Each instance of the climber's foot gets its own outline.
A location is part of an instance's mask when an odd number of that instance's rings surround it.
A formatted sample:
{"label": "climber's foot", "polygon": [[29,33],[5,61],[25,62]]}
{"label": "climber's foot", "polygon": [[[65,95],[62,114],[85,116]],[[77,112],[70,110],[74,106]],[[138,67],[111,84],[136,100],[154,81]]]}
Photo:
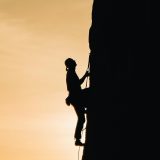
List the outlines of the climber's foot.
{"label": "climber's foot", "polygon": [[80,141],[81,140],[76,140],[75,143],[76,146],[84,146],[85,144]]}

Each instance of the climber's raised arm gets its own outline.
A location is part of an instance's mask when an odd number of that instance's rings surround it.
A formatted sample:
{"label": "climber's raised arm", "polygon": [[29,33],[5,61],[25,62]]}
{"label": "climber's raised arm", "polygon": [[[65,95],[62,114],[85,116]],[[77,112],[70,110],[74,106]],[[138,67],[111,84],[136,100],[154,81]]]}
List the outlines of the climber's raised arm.
{"label": "climber's raised arm", "polygon": [[84,82],[85,78],[89,76],[89,72],[87,70],[86,72],[82,78],[80,80],[80,84],[82,84]]}

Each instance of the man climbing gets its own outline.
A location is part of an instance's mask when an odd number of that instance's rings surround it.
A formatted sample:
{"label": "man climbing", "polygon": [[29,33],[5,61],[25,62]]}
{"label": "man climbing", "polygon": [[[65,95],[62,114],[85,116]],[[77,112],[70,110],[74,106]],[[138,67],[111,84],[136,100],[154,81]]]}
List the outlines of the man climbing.
{"label": "man climbing", "polygon": [[89,72],[87,70],[86,72],[82,78],[80,80],[76,73],[75,69],[77,65],[75,61],[71,58],[69,58],[65,60],[66,72],[67,70],[66,79],[67,89],[69,93],[69,95],[66,99],[66,104],[69,105],[71,104],[74,108],[78,118],[74,136],[76,140],[75,143],[76,146],[84,146],[84,143],[81,142],[81,131],[82,131],[85,120],[85,114],[86,112],[84,102],[84,96],[81,88],[81,84],[83,83],[86,78],[87,77],[89,76]]}

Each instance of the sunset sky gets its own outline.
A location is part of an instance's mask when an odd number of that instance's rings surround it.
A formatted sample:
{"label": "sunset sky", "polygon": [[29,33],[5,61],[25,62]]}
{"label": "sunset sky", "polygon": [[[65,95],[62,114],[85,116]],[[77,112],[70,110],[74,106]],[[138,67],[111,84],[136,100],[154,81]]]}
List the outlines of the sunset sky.
{"label": "sunset sky", "polygon": [[65,80],[66,72],[64,64],[64,60],[69,57],[74,58],[77,63],[77,73],[80,78],[83,75],[87,68],[89,48],[88,41],[88,33],[91,22],[91,18],[92,0],[0,0],[0,160],[74,160],[78,159],[78,147],[74,146],[74,132],[77,118],[72,107],[65,104],[65,99],[67,95],[66,84]]}

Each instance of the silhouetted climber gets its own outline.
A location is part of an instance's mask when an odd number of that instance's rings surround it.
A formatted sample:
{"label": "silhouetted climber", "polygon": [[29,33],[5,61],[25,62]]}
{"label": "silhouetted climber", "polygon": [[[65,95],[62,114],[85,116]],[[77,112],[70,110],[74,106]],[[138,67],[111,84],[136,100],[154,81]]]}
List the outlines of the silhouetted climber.
{"label": "silhouetted climber", "polygon": [[76,140],[75,143],[75,145],[80,146],[84,146],[84,145],[81,141],[81,131],[82,131],[85,120],[86,107],[84,101],[86,94],[84,94],[83,89],[82,91],[81,85],[84,81],[89,75],[89,71],[86,71],[86,72],[82,78],[80,80],[75,71],[75,69],[77,65],[74,59],[69,58],[65,60],[66,70],[67,72],[66,77],[67,89],[69,93],[69,95],[66,99],[66,104],[69,105],[71,104],[74,108],[78,118],[74,136]]}

